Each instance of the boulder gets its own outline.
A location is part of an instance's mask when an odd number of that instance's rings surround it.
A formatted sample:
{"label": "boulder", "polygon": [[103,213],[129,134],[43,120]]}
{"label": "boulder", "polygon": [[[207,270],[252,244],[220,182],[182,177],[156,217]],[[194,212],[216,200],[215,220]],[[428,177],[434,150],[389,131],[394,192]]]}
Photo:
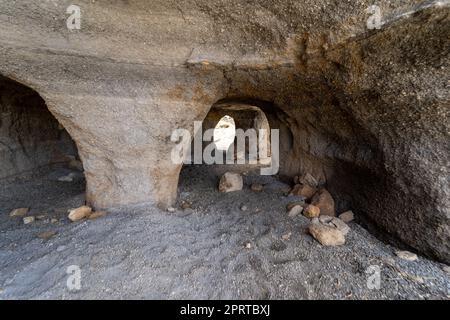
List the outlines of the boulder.
{"label": "boulder", "polygon": [[341,231],[336,228],[330,227],[323,224],[316,222],[310,224],[308,229],[309,233],[320,243],[325,246],[337,246],[345,244],[345,236]]}
{"label": "boulder", "polygon": [[314,187],[308,185],[302,184],[298,184],[294,186],[290,193],[291,195],[302,196],[307,199],[310,199],[316,193],[317,189]]}
{"label": "boulder", "polygon": [[309,218],[314,218],[319,217],[320,213],[320,208],[319,208],[316,206],[312,205],[308,205],[303,212],[304,215]]}
{"label": "boulder", "polygon": [[304,174],[298,178],[299,184],[302,184],[310,186],[316,188],[318,187],[318,182],[311,174],[307,173]]}
{"label": "boulder", "polygon": [[242,190],[243,186],[243,180],[241,175],[237,173],[227,172],[221,177],[219,184],[219,188],[218,186],[220,192],[230,192]]}
{"label": "boulder", "polygon": [[28,216],[23,218],[23,223],[25,224],[29,224],[35,221],[35,217],[33,216]]}
{"label": "boulder", "polygon": [[311,204],[312,204],[320,208],[320,211],[321,215],[335,216],[335,203],[333,198],[329,192],[325,189],[323,189],[325,188],[321,189],[315,194],[314,195],[311,200]]}

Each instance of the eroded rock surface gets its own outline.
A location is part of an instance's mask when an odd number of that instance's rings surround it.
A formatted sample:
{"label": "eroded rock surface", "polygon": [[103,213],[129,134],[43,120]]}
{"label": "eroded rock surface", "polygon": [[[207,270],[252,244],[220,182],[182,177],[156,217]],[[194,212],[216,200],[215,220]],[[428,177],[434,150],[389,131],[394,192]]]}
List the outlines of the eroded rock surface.
{"label": "eroded rock surface", "polygon": [[367,8],[374,3],[364,0],[346,2],[338,0],[318,1],[185,1],[181,3],[163,0],[110,3],[79,0],[83,20],[80,30],[67,30],[66,25],[66,6],[59,1],[0,2],[0,74],[34,89],[44,100],[50,111],[76,142],[86,175],[88,204],[96,208],[130,208],[136,205],[159,205],[165,207],[174,204],[181,165],[172,163],[170,154],[175,142],[170,141],[171,132],[178,127],[193,130],[193,121],[204,119],[213,105],[219,101],[238,101],[258,106],[267,115],[271,128],[280,130],[280,174],[291,176],[308,172],[334,196],[338,213],[350,208],[421,252],[448,262],[450,258],[449,113],[448,67],[450,22],[448,1],[380,1],[383,25],[377,30],[367,30]]}

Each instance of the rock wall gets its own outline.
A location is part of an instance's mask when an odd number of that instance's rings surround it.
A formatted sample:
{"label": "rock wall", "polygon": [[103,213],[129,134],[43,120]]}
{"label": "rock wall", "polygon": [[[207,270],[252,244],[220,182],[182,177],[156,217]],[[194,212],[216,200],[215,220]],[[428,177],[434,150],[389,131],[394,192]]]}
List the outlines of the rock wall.
{"label": "rock wall", "polygon": [[173,145],[169,138],[173,130],[180,127],[193,129],[193,121],[204,119],[213,104],[224,99],[241,101],[260,107],[268,117],[271,127],[281,129],[281,173],[287,176],[308,171],[330,190],[341,208],[350,208],[368,217],[385,230],[422,252],[445,261],[450,262],[449,109],[448,73],[450,18],[449,1],[386,0],[377,2],[382,14],[382,24],[378,30],[367,30],[368,7],[374,3],[366,0],[346,2],[338,0],[275,1],[211,0],[110,2],[79,0],[82,21],[80,30],[68,30],[65,26],[69,1],[30,1],[18,2],[0,1],[0,56],[0,73],[35,89],[45,100],[48,107],[77,143],[87,179],[87,200],[97,208],[126,207],[144,204],[166,206],[175,200],[180,166],[171,163],[170,154]]}

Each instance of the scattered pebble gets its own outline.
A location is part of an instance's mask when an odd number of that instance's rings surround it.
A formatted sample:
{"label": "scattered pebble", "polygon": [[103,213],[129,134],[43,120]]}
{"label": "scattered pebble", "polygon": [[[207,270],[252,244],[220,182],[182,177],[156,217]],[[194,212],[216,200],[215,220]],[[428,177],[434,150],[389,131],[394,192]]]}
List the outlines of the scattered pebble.
{"label": "scattered pebble", "polygon": [[29,209],[30,208],[15,208],[17,209],[12,210],[9,215],[11,217],[19,217],[24,216],[28,213]]}
{"label": "scattered pebble", "polygon": [[290,193],[292,195],[301,196],[307,199],[310,199],[316,193],[317,189],[308,185],[300,184],[296,184],[293,188]]}
{"label": "scattered pebble", "polygon": [[303,209],[303,207],[299,205],[295,205],[297,206],[292,207],[290,211],[289,209],[288,216],[292,218],[297,216],[298,215],[302,213]]}
{"label": "scattered pebble", "polygon": [[442,268],[443,271],[450,275],[450,266],[444,265]]}
{"label": "scattered pebble", "polygon": [[173,207],[168,207],[167,210],[168,212],[173,213],[177,210]]}
{"label": "scattered pebble", "polygon": [[35,221],[35,217],[33,216],[28,216],[23,218],[23,223],[25,224],[29,224]]}
{"label": "scattered pebble", "polygon": [[68,174],[69,175],[63,176],[58,178],[58,181],[65,182],[72,182],[75,175],[76,174],[72,172]]}
{"label": "scattered pebble", "polygon": [[253,183],[251,186],[251,190],[257,192],[261,192],[264,188],[262,184],[257,183]]}
{"label": "scattered pebble", "polygon": [[192,204],[190,202],[186,201],[182,201],[181,205],[180,206],[182,210],[183,208],[183,210],[192,208]]}
{"label": "scattered pebble", "polygon": [[340,219],[346,223],[348,223],[354,220],[354,213],[350,210],[339,215],[339,219]]}
{"label": "scattered pebble", "polygon": [[292,233],[293,232],[289,232],[287,233],[282,235],[281,238],[282,240],[289,241],[291,237]]}
{"label": "scattered pebble", "polygon": [[44,240],[48,240],[49,239],[57,234],[57,231],[47,231],[45,232],[40,233],[36,236],[39,238]]}
{"label": "scattered pebble", "polygon": [[320,216],[320,208],[319,208],[316,206],[310,204],[310,205],[307,206],[303,212],[304,215],[309,218],[315,218]]}
{"label": "scattered pebble", "polygon": [[68,218],[72,221],[78,221],[82,219],[86,218],[90,216],[92,212],[92,210],[90,207],[86,206],[81,206],[81,207],[74,209],[70,210],[69,213]]}
{"label": "scattered pebble", "polygon": [[249,208],[245,205],[242,205],[240,208],[241,211],[247,211],[248,209]]}
{"label": "scattered pebble", "polygon": [[320,211],[321,215],[334,216],[335,216],[335,203],[333,198],[329,192],[325,189],[323,188],[317,192],[312,198],[311,203],[312,204],[320,208]]}
{"label": "scattered pebble", "polygon": [[396,251],[395,254],[400,258],[404,260],[410,261],[414,261],[418,259],[418,256],[415,254],[411,252],[402,250],[398,250],[400,251]]}

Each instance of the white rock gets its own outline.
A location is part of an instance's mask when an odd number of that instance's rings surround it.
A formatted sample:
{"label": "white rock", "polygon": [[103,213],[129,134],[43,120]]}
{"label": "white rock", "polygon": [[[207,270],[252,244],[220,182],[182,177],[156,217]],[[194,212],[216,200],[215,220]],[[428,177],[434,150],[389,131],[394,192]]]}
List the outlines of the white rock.
{"label": "white rock", "polygon": [[394,253],[400,258],[404,260],[410,261],[414,261],[418,259],[417,255],[413,253],[412,252],[399,250]]}
{"label": "white rock", "polygon": [[168,207],[167,210],[168,212],[172,213],[176,211],[177,210],[173,207]]}
{"label": "white rock", "polygon": [[243,180],[241,175],[237,173],[227,172],[221,177],[219,184],[219,191],[222,192],[230,192],[242,190],[243,186]]}
{"label": "white rock", "polygon": [[35,221],[35,217],[33,216],[28,216],[23,218],[23,222],[24,224],[28,224],[33,222]]}

